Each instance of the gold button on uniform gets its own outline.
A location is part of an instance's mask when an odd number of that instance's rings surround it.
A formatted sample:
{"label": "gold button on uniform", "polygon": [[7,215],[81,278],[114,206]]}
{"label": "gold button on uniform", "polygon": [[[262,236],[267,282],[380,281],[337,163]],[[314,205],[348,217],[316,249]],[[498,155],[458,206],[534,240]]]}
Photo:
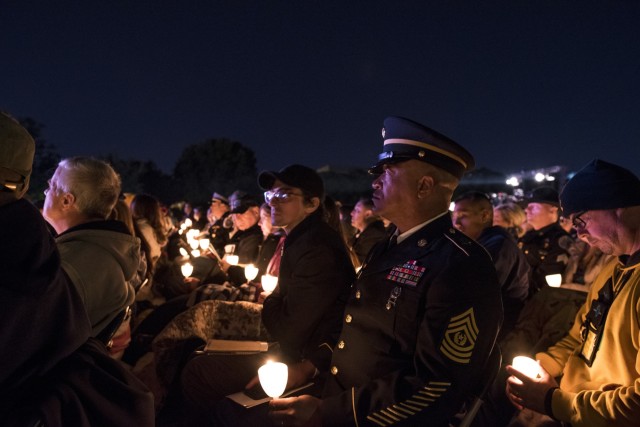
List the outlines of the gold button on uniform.
{"label": "gold button on uniform", "polygon": [[338,368],[336,366],[332,366],[331,368],[331,372],[333,375],[337,375],[338,371]]}
{"label": "gold button on uniform", "polygon": [[345,343],[342,339],[338,344],[338,348],[341,349],[343,349],[345,347]]}
{"label": "gold button on uniform", "polygon": [[351,323],[352,319],[352,316],[349,314],[347,314],[345,318],[345,322],[347,323]]}

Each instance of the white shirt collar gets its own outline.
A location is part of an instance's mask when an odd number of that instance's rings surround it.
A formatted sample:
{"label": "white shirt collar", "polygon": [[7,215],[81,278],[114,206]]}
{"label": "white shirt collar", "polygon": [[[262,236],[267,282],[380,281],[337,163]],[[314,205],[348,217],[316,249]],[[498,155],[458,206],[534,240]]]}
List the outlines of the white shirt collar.
{"label": "white shirt collar", "polygon": [[401,234],[397,234],[397,230],[396,229],[397,240],[398,245],[403,241],[428,224],[445,215],[450,211],[447,210],[442,213],[420,224]]}

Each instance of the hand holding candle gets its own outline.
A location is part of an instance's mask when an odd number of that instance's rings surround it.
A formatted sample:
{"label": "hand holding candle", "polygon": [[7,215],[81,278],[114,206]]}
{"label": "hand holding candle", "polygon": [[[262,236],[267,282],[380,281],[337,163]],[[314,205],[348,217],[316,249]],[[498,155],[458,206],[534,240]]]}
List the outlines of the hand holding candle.
{"label": "hand holding candle", "polygon": [[183,275],[185,278],[191,276],[192,273],[194,268],[192,264],[188,263],[186,263],[181,266],[181,271]]}
{"label": "hand holding candle", "polygon": [[247,266],[246,264],[244,271],[245,277],[249,282],[255,279],[258,273],[258,268],[256,267],[252,264],[248,264]]}
{"label": "hand holding candle", "polygon": [[274,291],[276,287],[278,282],[278,278],[276,276],[268,275],[268,274],[262,276],[261,284],[264,292],[270,293]]}
{"label": "hand holding candle", "polygon": [[269,361],[258,369],[258,376],[262,387],[267,395],[273,398],[279,398],[285,390],[287,384],[288,374],[288,368],[286,364],[278,362]]}

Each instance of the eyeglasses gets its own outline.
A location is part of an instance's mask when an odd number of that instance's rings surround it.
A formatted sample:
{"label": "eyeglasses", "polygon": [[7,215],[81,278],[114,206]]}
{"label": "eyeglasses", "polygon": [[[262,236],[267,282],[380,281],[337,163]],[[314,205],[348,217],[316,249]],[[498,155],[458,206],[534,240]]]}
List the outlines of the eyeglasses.
{"label": "eyeglasses", "polygon": [[279,192],[281,191],[265,191],[264,196],[266,203],[270,204],[272,201],[285,202],[289,201],[294,196],[298,196],[303,197],[303,194],[299,194],[291,192],[285,191]]}
{"label": "eyeglasses", "polygon": [[578,213],[577,213],[573,216],[572,223],[573,228],[577,230],[580,229],[584,229],[586,226],[586,221],[579,217],[586,213],[586,211],[582,211]]}

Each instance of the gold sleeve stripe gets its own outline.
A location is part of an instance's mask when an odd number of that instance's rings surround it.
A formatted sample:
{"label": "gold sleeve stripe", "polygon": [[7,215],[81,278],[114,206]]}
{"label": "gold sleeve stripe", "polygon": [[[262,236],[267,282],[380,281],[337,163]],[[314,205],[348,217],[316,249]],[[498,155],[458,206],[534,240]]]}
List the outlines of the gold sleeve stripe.
{"label": "gold sleeve stripe", "polygon": [[359,427],[357,416],[357,414],[355,404],[355,389],[356,388],[352,387],[352,405],[354,421],[356,427]]}
{"label": "gold sleeve stripe", "polygon": [[436,393],[434,389],[434,391],[425,390],[421,390],[417,393],[420,394],[422,394],[426,396],[437,397],[441,397],[439,396],[443,393]]}
{"label": "gold sleeve stripe", "polygon": [[387,426],[395,423],[394,422],[394,421],[389,419],[378,413],[374,413],[366,417],[370,420],[378,423],[381,425]]}
{"label": "gold sleeve stripe", "polygon": [[386,426],[394,424],[403,420],[427,408],[444,394],[452,384],[449,382],[430,382],[421,389],[416,391],[413,395],[404,401],[379,410],[371,413],[367,417],[367,419],[381,426]]}
{"label": "gold sleeve stripe", "polygon": [[395,421],[395,420],[391,418],[380,412],[376,413],[371,415],[374,417],[376,417],[380,420],[385,422],[389,424],[393,424]]}
{"label": "gold sleeve stripe", "polygon": [[413,396],[413,399],[416,399],[423,402],[427,402],[427,404],[429,404],[435,402],[436,399],[432,398],[429,398],[421,396]]}
{"label": "gold sleeve stripe", "polygon": [[412,399],[408,399],[407,402],[413,405],[415,405],[420,407],[424,409],[425,408],[429,406],[429,403],[422,402],[418,402],[418,401]]}
{"label": "gold sleeve stripe", "polygon": [[445,390],[452,385],[451,384],[450,382],[440,382],[432,381],[434,382],[430,382],[425,388],[429,389],[429,388],[444,387],[443,391],[447,391]]}
{"label": "gold sleeve stripe", "polygon": [[[416,407],[406,404],[408,403],[403,402],[399,404],[402,405],[404,407],[411,409],[417,412],[421,411],[421,408]],[[414,413],[415,416],[415,412]]]}
{"label": "gold sleeve stripe", "polygon": [[[429,394],[425,396],[422,396],[418,394],[414,394],[413,397],[415,399],[421,400],[425,400],[428,402],[433,402],[441,395],[435,394]],[[421,393],[423,392],[419,392],[417,393]]]}
{"label": "gold sleeve stripe", "polygon": [[382,427],[386,427],[387,425],[387,424],[380,422],[370,416],[368,416],[367,419],[368,419],[374,423]]}
{"label": "gold sleeve stripe", "polygon": [[401,418],[406,420],[407,416],[400,412],[395,409],[397,409],[394,404],[394,409],[390,408],[392,407],[387,408],[387,410],[396,416]]}
{"label": "gold sleeve stripe", "polygon": [[393,408],[405,414],[411,415],[415,415],[415,412],[411,411],[408,410],[398,405],[393,405]]}
{"label": "gold sleeve stripe", "polygon": [[425,392],[429,392],[438,393],[440,394],[446,391],[447,388],[437,387],[425,387],[424,390]]}
{"label": "gold sleeve stripe", "polygon": [[402,420],[399,418],[392,412],[387,408],[387,410],[381,410],[381,413],[390,418],[396,422],[398,422]]}

